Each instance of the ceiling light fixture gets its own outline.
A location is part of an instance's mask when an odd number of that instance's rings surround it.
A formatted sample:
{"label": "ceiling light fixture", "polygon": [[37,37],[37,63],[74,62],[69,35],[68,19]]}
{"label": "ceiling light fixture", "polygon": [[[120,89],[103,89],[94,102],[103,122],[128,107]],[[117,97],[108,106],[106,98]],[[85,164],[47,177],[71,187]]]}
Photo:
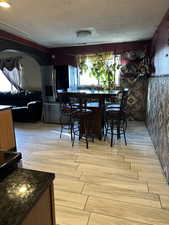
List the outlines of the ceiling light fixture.
{"label": "ceiling light fixture", "polygon": [[91,30],[80,30],[76,32],[77,37],[81,38],[85,38],[86,37],[91,36],[92,32]]}
{"label": "ceiling light fixture", "polygon": [[4,0],[0,0],[0,7],[7,8],[11,7],[11,5],[8,1]]}

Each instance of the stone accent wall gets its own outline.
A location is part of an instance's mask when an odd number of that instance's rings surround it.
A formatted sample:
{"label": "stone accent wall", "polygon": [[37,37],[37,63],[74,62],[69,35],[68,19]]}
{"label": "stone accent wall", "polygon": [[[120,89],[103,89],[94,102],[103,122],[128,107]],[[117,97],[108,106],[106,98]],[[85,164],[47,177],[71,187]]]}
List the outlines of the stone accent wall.
{"label": "stone accent wall", "polygon": [[156,76],[149,79],[148,90],[147,111],[147,127],[155,148],[163,169],[169,183],[169,75],[164,75],[166,76]]}
{"label": "stone accent wall", "polygon": [[120,81],[121,88],[122,87],[129,88],[129,95],[127,104],[128,120],[134,120],[145,121],[146,119],[146,112],[147,88],[147,83],[148,79],[145,77],[140,78],[136,81],[134,77],[127,77]]}

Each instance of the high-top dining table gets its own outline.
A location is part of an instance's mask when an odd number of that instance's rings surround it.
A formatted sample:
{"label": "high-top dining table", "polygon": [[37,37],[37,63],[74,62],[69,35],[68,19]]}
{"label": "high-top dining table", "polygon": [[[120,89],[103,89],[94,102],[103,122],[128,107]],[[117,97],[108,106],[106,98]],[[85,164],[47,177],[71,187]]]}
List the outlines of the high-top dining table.
{"label": "high-top dining table", "polygon": [[69,97],[78,97],[83,98],[93,99],[97,101],[98,102],[91,102],[87,104],[87,108],[89,108],[93,110],[94,114],[93,118],[94,120],[94,130],[95,136],[99,138],[101,140],[104,133],[104,114],[105,104],[105,100],[109,98],[114,99],[121,93],[121,90],[102,90],[76,89],[69,89],[65,90],[57,90],[57,95],[62,95]]}

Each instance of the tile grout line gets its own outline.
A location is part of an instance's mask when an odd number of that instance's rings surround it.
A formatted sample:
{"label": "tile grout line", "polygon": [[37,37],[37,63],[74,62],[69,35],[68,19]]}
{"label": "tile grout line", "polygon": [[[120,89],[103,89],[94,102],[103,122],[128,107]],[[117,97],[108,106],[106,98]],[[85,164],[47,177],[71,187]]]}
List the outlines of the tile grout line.
{"label": "tile grout line", "polygon": [[75,210],[89,213],[89,214],[91,213],[82,209],[70,206],[67,206],[59,204],[55,202],[55,206],[63,207],[66,208]]}
{"label": "tile grout line", "polygon": [[81,190],[80,194],[83,194],[84,189],[87,184],[85,181]]}
{"label": "tile grout line", "polygon": [[90,212],[87,223],[86,225],[89,225],[90,220],[92,212],[91,214]]}
{"label": "tile grout line", "polygon": [[[95,198],[93,197],[99,198],[105,200],[107,200],[119,202],[126,204],[124,203],[128,204],[131,204],[133,202],[122,201],[124,200],[119,200],[111,198],[101,197],[96,195],[90,194],[91,195],[87,194],[83,194],[86,196],[91,197]],[[163,208],[152,206],[146,205],[139,203],[133,203],[137,206],[143,207],[147,208],[156,209],[163,209]]]}
{"label": "tile grout line", "polygon": [[[86,212],[85,209],[86,209],[86,205],[87,205],[87,203],[90,196],[89,195],[87,195],[86,203],[85,201],[84,208],[83,208],[83,211],[85,211]],[[87,211],[88,212],[88,211]]]}
{"label": "tile grout line", "polygon": [[164,209],[163,206],[161,199],[160,193],[159,195],[158,193],[159,198],[160,206],[161,204],[161,209]]}
{"label": "tile grout line", "polygon": [[[91,214],[95,214],[102,215],[103,216],[112,218],[116,218],[128,221],[132,222],[141,223],[141,225],[159,225],[157,224],[148,223],[148,224],[144,222],[136,220],[129,219],[124,217],[113,216],[109,214],[104,213],[100,213],[93,211],[86,211],[88,210],[84,211]],[[124,223],[123,225],[125,225]]]}
{"label": "tile grout line", "polygon": [[146,182],[148,193],[152,193],[150,191],[148,182]]}

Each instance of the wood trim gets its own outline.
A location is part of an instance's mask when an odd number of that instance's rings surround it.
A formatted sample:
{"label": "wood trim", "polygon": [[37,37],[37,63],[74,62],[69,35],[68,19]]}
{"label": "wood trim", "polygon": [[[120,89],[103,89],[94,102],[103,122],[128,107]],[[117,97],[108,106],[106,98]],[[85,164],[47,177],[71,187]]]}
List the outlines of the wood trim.
{"label": "wood trim", "polygon": [[1,30],[0,31],[0,38],[4,38],[10,40],[18,42],[18,43],[26,45],[39,50],[46,53],[50,53],[50,49],[44,46],[38,44],[32,41],[24,39],[25,38],[20,37],[5,31]]}

